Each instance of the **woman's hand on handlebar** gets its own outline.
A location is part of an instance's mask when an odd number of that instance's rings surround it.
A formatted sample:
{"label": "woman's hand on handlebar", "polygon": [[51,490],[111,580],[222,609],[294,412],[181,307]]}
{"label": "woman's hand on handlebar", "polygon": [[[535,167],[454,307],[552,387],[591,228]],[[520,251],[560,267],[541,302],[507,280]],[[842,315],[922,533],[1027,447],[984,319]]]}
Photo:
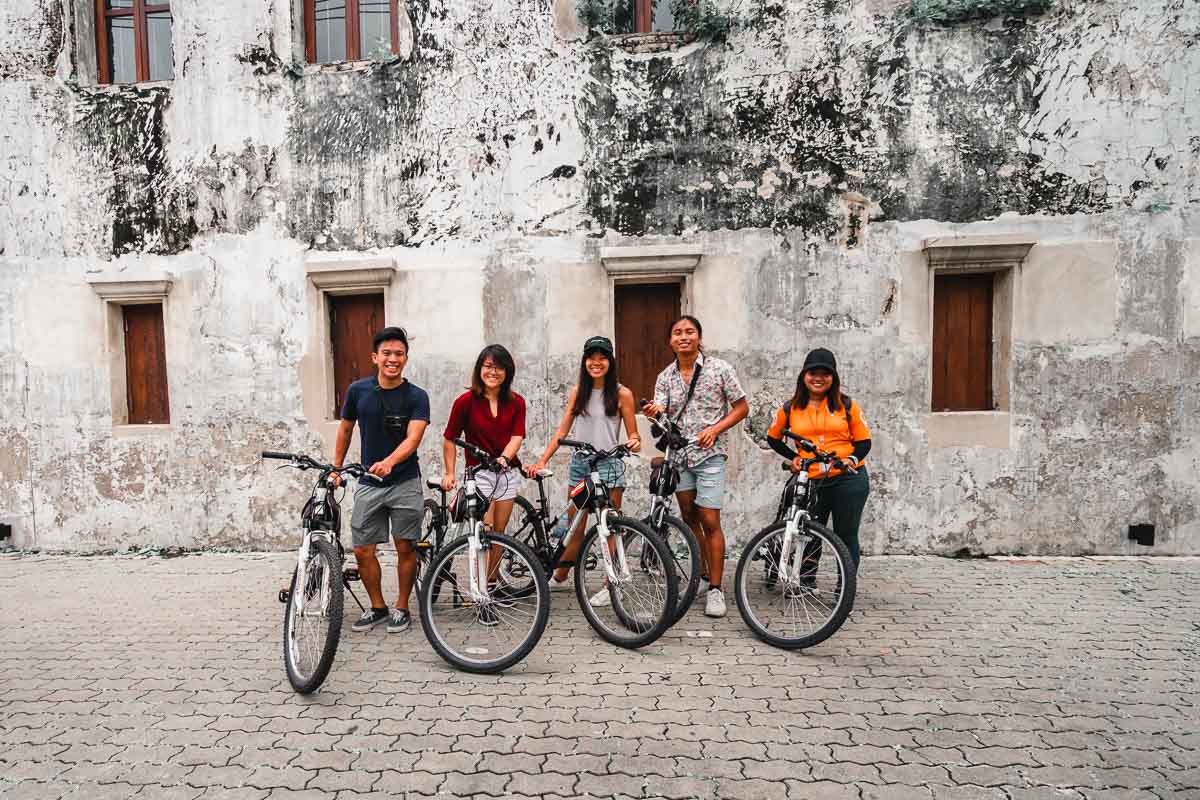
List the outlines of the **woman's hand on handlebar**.
{"label": "woman's hand on handlebar", "polygon": [[805,471],[804,458],[798,455],[793,458],[789,466],[790,470],[793,474],[798,474]]}
{"label": "woman's hand on handlebar", "polygon": [[638,453],[641,449],[641,439],[638,437],[630,437],[625,444],[625,445],[631,453]]}
{"label": "woman's hand on handlebar", "polygon": [[442,477],[441,483],[442,489],[448,492],[451,491],[456,487],[457,483],[455,476],[452,474],[448,474]]}
{"label": "woman's hand on handlebar", "polygon": [[656,417],[663,413],[663,409],[659,406],[651,402],[646,402],[639,410],[643,415],[649,418]]}

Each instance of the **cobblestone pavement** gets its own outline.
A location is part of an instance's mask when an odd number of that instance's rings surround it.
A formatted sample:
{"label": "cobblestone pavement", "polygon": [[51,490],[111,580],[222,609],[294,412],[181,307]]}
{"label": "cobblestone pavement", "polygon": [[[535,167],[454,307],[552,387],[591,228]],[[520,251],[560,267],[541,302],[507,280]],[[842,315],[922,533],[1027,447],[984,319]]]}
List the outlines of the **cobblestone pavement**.
{"label": "cobblestone pavement", "polygon": [[640,652],[619,651],[594,637],[570,596],[556,594],[550,627],[534,655],[507,676],[457,674],[436,657],[418,628],[396,635],[345,631],[330,680],[311,700],[293,695],[283,675],[280,639],[282,608],[273,595],[290,570],[287,555],[208,555],[175,558],[0,556],[0,798],[317,798],[591,796],[742,798],[1200,798],[1200,560],[947,560],[928,558],[870,558],[864,562],[858,606],[844,629],[824,645],[803,653],[782,653],[754,640],[735,611],[715,624],[696,610],[655,646]]}

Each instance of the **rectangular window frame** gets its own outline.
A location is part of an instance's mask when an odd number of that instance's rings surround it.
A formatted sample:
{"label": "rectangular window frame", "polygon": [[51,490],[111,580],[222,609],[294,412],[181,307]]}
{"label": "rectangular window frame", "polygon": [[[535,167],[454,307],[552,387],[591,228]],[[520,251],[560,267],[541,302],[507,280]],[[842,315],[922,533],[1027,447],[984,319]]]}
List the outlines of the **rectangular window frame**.
{"label": "rectangular window frame", "polygon": [[[359,18],[360,5],[358,0],[345,0],[346,28],[346,61],[358,61],[362,60]],[[342,62],[318,62],[316,50],[316,0],[303,0],[303,14],[305,49],[305,59],[310,64]],[[395,56],[400,52],[399,12],[399,0],[389,0],[391,51]]]}
{"label": "rectangular window frame", "polygon": [[[941,271],[933,275],[934,311],[933,315],[931,381],[931,410],[936,413],[949,413],[996,410],[997,389],[995,379],[997,350],[994,333],[996,325],[995,314],[996,280],[998,273],[962,272]],[[975,331],[941,330],[951,317],[961,316],[961,307],[952,305],[965,293],[978,296],[978,286],[986,290],[984,320],[975,319],[974,309],[967,309],[966,314],[975,325],[982,325],[982,341],[974,341],[971,335],[963,347],[971,351],[967,353],[968,368],[982,361],[980,372],[971,383],[971,394],[982,393],[981,403],[952,402],[950,398],[952,378],[946,374],[950,370],[951,350],[960,351],[961,336]],[[950,293],[959,296],[952,299]]]}
{"label": "rectangular window frame", "polygon": [[[334,315],[338,300],[351,297],[359,298],[370,297],[379,299],[381,317],[376,328],[381,329],[387,325],[387,294],[382,286],[374,289],[324,292],[325,310],[328,319],[327,328],[328,333],[326,344],[329,362],[329,395],[333,401],[328,410],[331,419],[340,421],[341,404],[345,401],[338,394],[337,377],[338,369],[335,338],[336,326]],[[364,373],[351,378],[351,382],[369,376]]]}
{"label": "rectangular window frame", "polygon": [[150,82],[149,40],[147,22],[147,15],[165,11],[170,12],[170,3],[148,3],[143,0],[133,0],[132,8],[110,9],[106,8],[106,0],[95,0],[96,24],[96,41],[99,83],[104,84],[113,83],[109,65],[108,20],[115,17],[133,16],[134,24],[135,67],[135,82]]}
{"label": "rectangular window frame", "polygon": [[[162,301],[130,302],[117,305],[120,315],[124,367],[124,386],[125,404],[122,424],[133,426],[165,426],[171,423],[170,404],[170,385],[166,352],[166,324],[165,305]],[[152,414],[145,418],[135,414],[133,385],[136,377],[131,372],[130,345],[129,338],[131,309],[157,309],[157,346],[156,360],[160,362],[161,382],[155,393],[161,393],[161,415]]]}

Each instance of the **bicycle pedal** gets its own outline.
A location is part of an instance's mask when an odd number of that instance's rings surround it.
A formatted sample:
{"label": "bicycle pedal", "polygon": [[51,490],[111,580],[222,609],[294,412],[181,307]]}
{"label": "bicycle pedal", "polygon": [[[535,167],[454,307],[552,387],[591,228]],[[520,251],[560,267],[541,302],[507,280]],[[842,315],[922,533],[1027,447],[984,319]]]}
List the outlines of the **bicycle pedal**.
{"label": "bicycle pedal", "polygon": [[360,572],[356,569],[350,568],[352,569],[345,569],[343,573],[344,581],[351,582],[361,581]]}
{"label": "bicycle pedal", "polygon": [[279,602],[283,604],[287,604],[290,598],[290,590],[279,590],[278,596]]}
{"label": "bicycle pedal", "polygon": [[415,548],[418,549],[433,549],[433,543],[427,540],[423,540],[416,543]]}

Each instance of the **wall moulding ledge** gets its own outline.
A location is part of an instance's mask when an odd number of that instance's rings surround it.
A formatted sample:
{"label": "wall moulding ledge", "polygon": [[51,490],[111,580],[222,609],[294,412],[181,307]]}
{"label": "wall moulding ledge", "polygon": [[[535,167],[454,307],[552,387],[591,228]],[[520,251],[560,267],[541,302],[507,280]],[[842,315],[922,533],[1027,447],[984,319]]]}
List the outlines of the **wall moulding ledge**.
{"label": "wall moulding ledge", "polygon": [[936,237],[925,239],[921,246],[927,257],[929,266],[937,271],[954,271],[959,270],[982,271],[1007,269],[1020,264],[1033,246],[1037,243],[1037,238],[1024,234],[992,234]]}
{"label": "wall moulding ledge", "polygon": [[88,278],[88,282],[95,293],[107,302],[122,304],[151,303],[165,300],[173,284],[173,279],[165,277],[145,277],[133,279]]}
{"label": "wall moulding ledge", "polygon": [[696,245],[640,245],[636,246],[616,246],[600,248],[600,259],[607,273],[614,277],[665,274],[689,274],[695,271],[703,255],[702,249]]}
{"label": "wall moulding ledge", "polygon": [[395,259],[383,257],[370,257],[354,259],[319,260],[306,260],[305,269],[307,277],[317,288],[327,291],[350,291],[385,287],[391,285],[396,269]]}

